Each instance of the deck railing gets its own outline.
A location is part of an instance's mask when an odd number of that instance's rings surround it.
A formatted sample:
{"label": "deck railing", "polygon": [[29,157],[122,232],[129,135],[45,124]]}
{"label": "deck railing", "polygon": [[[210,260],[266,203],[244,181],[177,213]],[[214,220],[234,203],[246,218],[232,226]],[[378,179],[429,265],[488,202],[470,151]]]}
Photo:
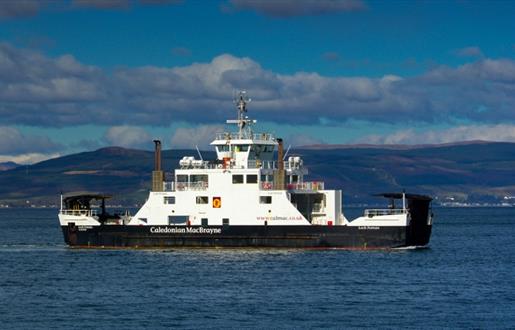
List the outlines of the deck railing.
{"label": "deck railing", "polygon": [[[286,189],[288,190],[292,190],[313,191],[324,190],[324,182],[318,181],[313,181],[313,182],[291,183],[286,184]],[[273,190],[274,186],[273,182],[263,181],[265,182],[261,182],[261,189],[264,190]]]}
{"label": "deck railing", "polygon": [[178,191],[195,190],[193,191],[207,190],[208,188],[208,182],[181,182],[177,183],[177,182],[172,181],[170,182],[164,182],[164,191]]}
{"label": "deck railing", "polygon": [[407,210],[401,209],[366,209],[363,214],[367,217],[381,216],[388,215],[394,215],[403,214],[407,213]]}
{"label": "deck railing", "polygon": [[[237,168],[243,168],[256,169],[260,168],[265,169],[278,169],[278,162],[276,161],[250,160],[236,164],[234,160],[232,160],[224,165],[222,162],[217,163],[207,161],[193,160],[195,161],[180,163],[180,169],[214,169]],[[302,162],[294,162],[284,161],[284,170],[290,170],[299,169],[303,166]]]}
{"label": "deck railing", "polygon": [[239,134],[240,133],[229,132],[225,132],[223,133],[217,133],[216,136],[216,140],[242,139],[260,140],[265,141],[274,141],[274,137],[272,134],[266,133],[258,133],[250,134],[246,132],[242,132],[241,138]]}
{"label": "deck railing", "polygon": [[96,216],[97,214],[97,210],[93,209],[77,209],[79,210],[73,209],[61,209],[60,212],[60,214],[66,215],[79,216]]}

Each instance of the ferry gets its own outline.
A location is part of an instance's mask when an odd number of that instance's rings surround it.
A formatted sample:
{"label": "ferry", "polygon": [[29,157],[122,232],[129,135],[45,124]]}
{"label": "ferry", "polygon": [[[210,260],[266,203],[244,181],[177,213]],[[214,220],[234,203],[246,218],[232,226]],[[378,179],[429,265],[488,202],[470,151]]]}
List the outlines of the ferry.
{"label": "ferry", "polygon": [[257,121],[247,117],[249,99],[244,91],[236,95],[237,118],[226,123],[236,125],[235,131],[216,134],[211,144],[216,150],[216,159],[206,161],[199,152],[199,159],[193,156],[183,157],[174,171],[172,180],[167,183],[161,163],[161,141],[154,140],[155,167],[152,173],[152,188],[145,203],[135,214],[109,214],[106,210],[106,200],[112,196],[95,193],[74,193],[61,195],[61,206],[58,216],[65,242],[71,247],[88,248],[164,248],[189,247],[216,248],[244,247],[267,248],[328,248],[351,249],[386,249],[428,246],[434,217],[431,211],[431,196],[398,192],[378,194],[389,201],[385,208],[364,210],[362,215],[352,220],[347,219],[342,210],[342,191],[326,189],[323,181],[306,181],[308,169],[300,156],[289,156],[284,151],[283,140],[268,133],[256,133],[253,129]]}

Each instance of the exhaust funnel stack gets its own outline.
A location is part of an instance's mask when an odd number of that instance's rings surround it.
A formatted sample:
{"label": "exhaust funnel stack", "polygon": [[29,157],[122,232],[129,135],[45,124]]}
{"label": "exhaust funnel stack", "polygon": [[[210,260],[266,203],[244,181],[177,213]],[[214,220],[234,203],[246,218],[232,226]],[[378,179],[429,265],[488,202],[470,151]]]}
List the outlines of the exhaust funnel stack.
{"label": "exhaust funnel stack", "polygon": [[152,173],[152,191],[157,192],[163,191],[163,187],[164,175],[162,170],[161,169],[161,141],[159,140],[154,140],[155,145],[154,164],[154,170]]}
{"label": "exhaust funnel stack", "polygon": [[278,169],[280,170],[284,170],[284,162],[283,157],[284,159],[284,151],[283,140],[280,138],[277,139],[278,145]]}
{"label": "exhaust funnel stack", "polygon": [[274,189],[277,190],[284,190],[285,188],[285,178],[284,163],[283,156],[284,158],[284,153],[283,140],[280,138],[277,139],[278,145],[278,151],[277,170],[274,171]]}

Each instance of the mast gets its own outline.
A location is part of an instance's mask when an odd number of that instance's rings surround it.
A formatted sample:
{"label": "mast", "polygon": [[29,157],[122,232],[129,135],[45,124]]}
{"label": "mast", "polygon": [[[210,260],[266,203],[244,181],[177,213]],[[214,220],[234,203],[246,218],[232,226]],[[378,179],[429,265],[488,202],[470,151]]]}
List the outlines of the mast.
{"label": "mast", "polygon": [[227,120],[226,122],[229,124],[238,124],[238,139],[242,139],[249,136],[252,132],[250,126],[257,122],[254,120],[248,119],[248,116],[244,115],[248,112],[246,107],[247,103],[251,102],[251,99],[247,97],[246,93],[247,92],[243,90],[238,92],[234,100],[235,105],[236,104],[238,119],[234,120]]}

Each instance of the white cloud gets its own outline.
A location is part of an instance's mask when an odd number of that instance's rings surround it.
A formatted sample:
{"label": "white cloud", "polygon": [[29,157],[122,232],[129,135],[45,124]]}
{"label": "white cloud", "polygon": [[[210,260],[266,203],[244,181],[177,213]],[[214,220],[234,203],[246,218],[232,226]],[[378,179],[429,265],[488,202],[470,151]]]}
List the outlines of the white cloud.
{"label": "white cloud", "polygon": [[246,89],[253,100],[249,108],[249,116],[262,118],[274,122],[296,124],[317,124],[322,116],[333,122],[343,122],[349,119],[388,123],[438,122],[455,118],[491,124],[515,122],[515,61],[510,59],[482,59],[456,67],[440,66],[418,76],[402,78],[396,75],[386,75],[380,78],[356,77],[325,77],[317,73],[299,72],[291,74],[281,74],[262,68],[260,64],[249,58],[223,54],[206,63],[194,63],[188,66],[170,68],[151,66],[117,69],[111,74],[99,68],[80,63],[70,55],[51,58],[34,51],[19,49],[6,44],[0,44],[0,125],[20,124],[40,126],[56,126],[86,124],[117,125],[168,125],[173,122],[183,121],[197,125],[219,123],[233,115],[232,97],[235,90]]}
{"label": "white cloud", "polygon": [[30,153],[45,153],[54,152],[62,149],[63,146],[52,141],[48,137],[24,134],[15,128],[6,126],[0,126],[0,155],[12,156]]}
{"label": "white cloud", "polygon": [[211,150],[212,147],[208,145],[214,140],[216,133],[224,132],[224,127],[219,125],[202,125],[197,127],[187,128],[178,128],[170,139],[172,149],[183,148],[191,149],[197,146],[203,150]]}
{"label": "white cloud", "polygon": [[361,138],[356,142],[361,143],[384,144],[438,144],[465,141],[475,141],[479,140],[484,141],[511,142],[515,142],[515,125],[501,124],[497,125],[471,125],[454,127],[444,130],[430,130],[422,132],[418,132],[412,129],[400,130],[392,134],[384,136],[372,135]]}
{"label": "white cloud", "polygon": [[130,148],[135,148],[146,147],[151,146],[152,137],[143,129],[138,127],[132,126],[115,126],[108,129],[105,134],[103,139],[109,144],[112,145]]}
{"label": "white cloud", "polygon": [[285,17],[302,16],[327,14],[341,12],[356,11],[363,10],[367,8],[364,2],[360,0],[282,0],[265,1],[247,0],[229,0],[236,10],[253,10],[262,14],[274,17]]}
{"label": "white cloud", "polygon": [[304,134],[292,134],[283,142],[287,145],[291,145],[293,147],[305,146],[321,144],[325,144],[326,143],[322,140],[314,137],[310,135]]}
{"label": "white cloud", "polygon": [[26,153],[28,154],[23,154],[12,156],[0,155],[0,162],[10,162],[8,161],[14,162],[18,164],[32,164],[62,156],[60,153],[47,153],[49,154],[41,153]]}

